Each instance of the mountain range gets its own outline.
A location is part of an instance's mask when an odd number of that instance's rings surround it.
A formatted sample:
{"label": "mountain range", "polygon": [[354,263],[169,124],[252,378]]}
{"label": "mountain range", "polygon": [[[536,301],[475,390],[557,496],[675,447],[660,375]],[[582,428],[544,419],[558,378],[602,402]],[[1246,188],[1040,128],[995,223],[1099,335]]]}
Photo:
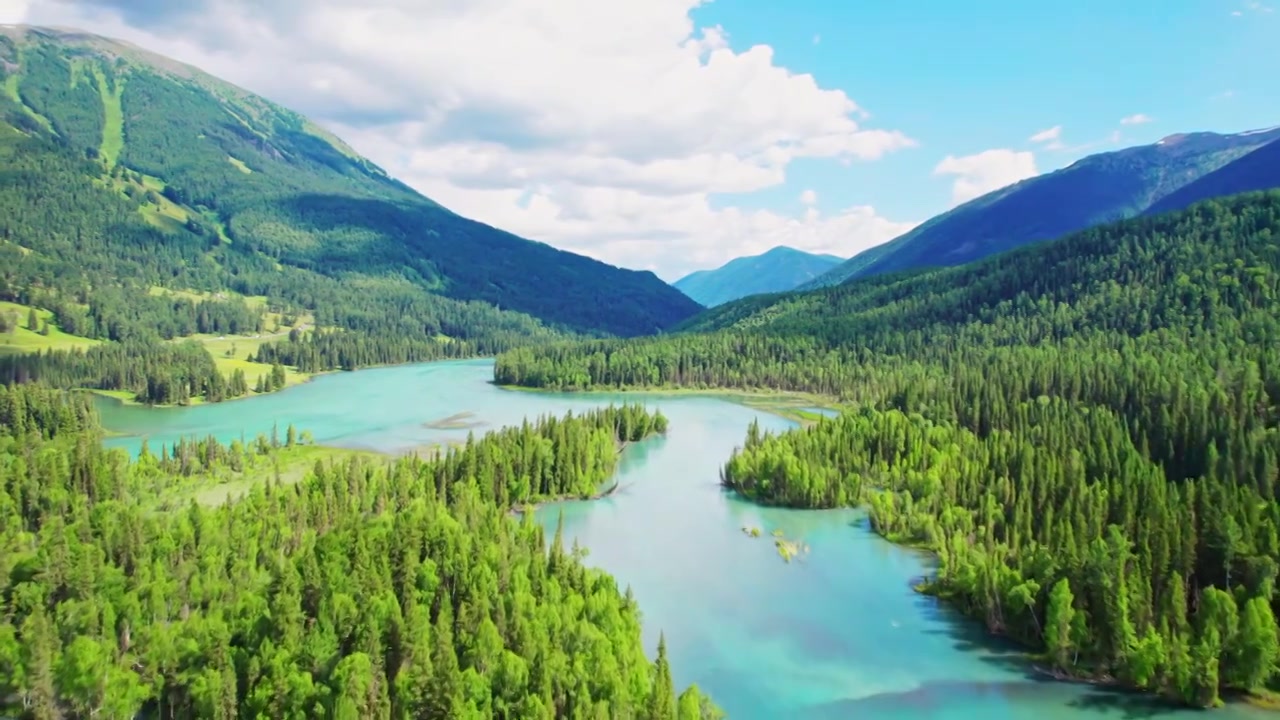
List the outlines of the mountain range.
{"label": "mountain range", "polygon": [[1200,132],[1168,136],[1157,143],[1088,156],[1061,170],[1031,178],[987,194],[937,216],[892,241],[867,250],[805,285],[802,290],[835,285],[852,279],[924,267],[960,265],[1033,242],[1047,240],[1099,224],[1130,218],[1144,213],[1182,209],[1199,200],[1220,195],[1280,186],[1280,144],[1280,127],[1233,134]]}
{"label": "mountain range", "polygon": [[712,307],[747,296],[791,290],[819,276],[840,264],[844,259],[837,256],[807,253],[790,247],[779,246],[759,255],[735,258],[717,269],[696,271],[673,283],[674,287],[706,307]]}
{"label": "mountain range", "polygon": [[[659,331],[698,312],[700,306],[648,272],[626,270],[526,239],[457,215],[395,179],[311,120],[196,69],[128,44],[81,32],[18,26],[0,27],[0,137],[5,153],[32,168],[60,165],[54,156],[87,158],[58,182],[60,188],[78,184],[85,193],[107,193],[130,200],[138,217],[179,245],[198,239],[206,248],[198,264],[226,268],[239,263],[269,262],[279,268],[311,272],[353,286],[397,287],[466,303],[477,301],[538,319],[552,327],[590,334],[635,335]],[[23,253],[57,254],[36,230],[22,240]],[[14,214],[34,213],[40,198],[10,199]],[[128,273],[104,266],[106,273],[125,281]],[[0,228],[0,238],[15,238],[16,227]],[[234,277],[224,277],[203,290],[233,283]],[[22,194],[22,183],[10,183],[9,191]]]}

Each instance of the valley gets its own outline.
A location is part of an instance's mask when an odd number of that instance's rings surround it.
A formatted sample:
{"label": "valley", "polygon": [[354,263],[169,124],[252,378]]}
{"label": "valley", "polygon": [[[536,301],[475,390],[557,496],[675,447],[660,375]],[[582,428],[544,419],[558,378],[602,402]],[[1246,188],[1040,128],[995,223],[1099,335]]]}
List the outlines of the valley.
{"label": "valley", "polygon": [[[620,490],[603,500],[541,504],[536,518],[550,536],[563,517],[564,543],[586,548],[586,563],[604,569],[632,590],[644,613],[643,638],[651,654],[664,633],[677,687],[695,684],[708,692],[732,719],[759,720],[782,717],[839,718],[885,714],[906,719],[986,717],[1007,720],[1033,715],[1058,720],[1118,718],[1149,713],[1175,718],[1190,715],[1154,701],[1098,688],[1053,682],[1036,675],[1032,659],[1013,646],[983,637],[981,630],[939,601],[916,594],[911,586],[933,566],[926,555],[888,543],[872,531],[865,512],[857,510],[804,511],[761,507],[727,493],[718,486],[718,470],[755,421],[763,431],[781,432],[797,426],[793,421],[714,396],[631,393],[516,393],[491,385],[492,361],[474,360],[413,365],[326,376],[304,386],[250,400],[186,409],[101,406],[104,425],[118,433],[106,445],[137,453],[143,436],[153,450],[187,436],[212,436],[224,441],[269,432],[286,418],[313,431],[315,451],[399,454],[408,448],[465,442],[469,428],[430,427],[422,421],[464,412],[488,429],[521,424],[525,419],[638,402],[670,418],[668,433],[628,447],[614,476]],[[221,501],[249,489],[241,481],[197,484],[193,497]],[[787,563],[780,557],[770,534],[776,530],[810,548]],[[1231,720],[1268,716],[1246,706],[1232,706],[1214,715]],[[361,403],[335,411],[334,398],[361,397]],[[762,528],[763,539],[753,539],[741,531],[746,526]]]}
{"label": "valley", "polygon": [[[607,133],[579,109],[576,129],[531,112],[517,148],[495,145],[516,95],[465,95],[466,72],[433,78],[437,117],[393,123],[377,103],[432,105],[414,92],[371,94],[321,120],[359,139],[395,137],[403,182],[312,119],[196,68],[123,41],[65,28],[0,23],[0,716],[20,718],[446,718],[450,720],[757,720],[860,717],[1085,720],[1192,717],[1259,720],[1280,707],[1280,129],[1176,133],[1125,148],[1119,138],[1067,148],[1061,124],[1034,133],[1031,150],[999,149],[941,160],[932,176],[955,176],[949,209],[921,223],[894,221],[862,200],[897,182],[863,175],[863,186],[770,190],[770,183],[823,181],[818,157],[849,163],[920,146],[904,133],[860,127],[871,116],[842,94],[823,91],[836,116],[774,132],[746,155],[727,104],[680,134],[681,107],[629,116]],[[703,70],[740,57],[709,27],[669,66]],[[461,203],[556,240],[530,240],[445,208],[435,194]],[[761,246],[774,249],[664,283],[655,273]],[[765,125],[804,114],[789,94],[756,95]],[[354,65],[289,91],[314,100],[357,73],[384,74]],[[1070,151],[1075,159],[1040,174],[1033,155]],[[813,75],[777,75],[801,95]],[[689,245],[683,260],[662,251],[674,237]],[[840,258],[798,249],[858,246]],[[602,94],[597,107],[621,113],[628,103]],[[1141,112],[1118,121],[1125,129],[1156,122]]]}

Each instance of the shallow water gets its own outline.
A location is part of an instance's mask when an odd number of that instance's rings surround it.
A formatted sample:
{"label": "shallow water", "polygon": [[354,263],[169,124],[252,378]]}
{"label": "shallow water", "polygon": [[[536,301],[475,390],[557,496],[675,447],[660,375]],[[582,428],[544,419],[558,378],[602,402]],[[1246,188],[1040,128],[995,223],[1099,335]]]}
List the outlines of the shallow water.
{"label": "shallow water", "polygon": [[[406,366],[322,376],[304,385],[254,399],[180,409],[129,408],[104,399],[100,406],[107,428],[130,435],[107,442],[136,451],[145,434],[154,449],[183,435],[213,435],[225,441],[293,424],[324,444],[397,452],[532,418],[632,400],[658,407],[671,419],[669,435],[630,446],[620,465],[620,492],[602,501],[561,503],[544,507],[539,516],[550,529],[563,511],[566,543],[576,538],[590,551],[587,562],[605,568],[634,590],[643,611],[646,639],[652,649],[665,631],[677,684],[699,683],[736,720],[808,718],[927,718],[1072,720],[1193,716],[1154,705],[1139,697],[1034,679],[1012,649],[990,642],[975,627],[910,589],[911,581],[928,570],[928,558],[875,537],[860,511],[811,512],[759,508],[726,495],[718,486],[718,470],[755,417],[764,429],[787,429],[790,421],[719,399],[693,396],[569,395],[505,391],[490,384],[492,361],[465,361]],[[811,549],[789,564],[778,555],[769,533],[776,529]],[[1208,715],[1219,720],[1280,717],[1237,706]],[[463,412],[474,430],[439,422]],[[762,537],[748,537],[743,526],[761,527]]]}

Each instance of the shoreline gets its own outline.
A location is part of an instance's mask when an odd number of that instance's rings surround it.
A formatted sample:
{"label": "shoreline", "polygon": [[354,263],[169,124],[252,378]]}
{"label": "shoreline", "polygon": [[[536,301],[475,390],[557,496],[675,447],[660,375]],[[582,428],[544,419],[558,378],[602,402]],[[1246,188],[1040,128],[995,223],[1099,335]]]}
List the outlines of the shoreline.
{"label": "shoreline", "polygon": [[[613,477],[617,471],[616,466],[611,474],[612,484],[604,490],[596,492],[589,496],[585,497],[573,495],[565,495],[542,499],[535,502],[529,502],[518,505],[513,505],[510,511],[511,516],[519,517],[528,512],[535,512],[550,504],[575,501],[588,502],[605,499],[616,495],[622,487],[621,481]],[[626,450],[636,442],[642,442],[663,433],[651,433],[640,441],[621,441],[617,443],[616,458],[619,462]]]}
{"label": "shoreline", "polygon": [[550,395],[560,395],[589,397],[595,395],[646,395],[658,397],[702,397],[722,400],[779,416],[806,427],[817,422],[820,418],[811,416],[822,414],[810,410],[819,409],[838,413],[844,408],[836,398],[819,394],[763,389],[753,390],[722,388],[707,388],[701,389],[664,387],[644,388],[601,388],[566,390],[500,384],[491,379],[488,383],[503,391]]}
{"label": "shoreline", "polygon": [[549,505],[564,502],[588,502],[606,499],[616,494],[622,487],[620,481],[616,481],[605,490],[586,497],[582,497],[574,495],[567,495],[542,499],[535,502],[529,502],[513,506],[510,510],[510,516],[520,517],[529,512],[535,513]]}
{"label": "shoreline", "polygon": [[162,410],[183,409],[211,405],[218,405],[273,395],[309,383],[319,377],[344,371],[338,370],[328,370],[312,373],[297,373],[299,379],[278,389],[267,392],[255,393],[251,391],[243,395],[226,398],[217,402],[205,401],[202,396],[192,399],[199,401],[185,404],[172,403],[160,404],[149,404],[118,396],[129,391],[120,390],[105,390],[97,388],[71,388],[72,392],[86,392],[122,407],[132,407]]}
{"label": "shoreline", "polygon": [[[1110,675],[1093,675],[1059,670],[1044,664],[1041,656],[1025,643],[1002,633],[992,632],[950,599],[929,591],[927,586],[933,578],[928,573],[911,585],[913,592],[935,598],[957,612],[966,623],[973,623],[987,640],[1006,640],[1024,650],[1023,663],[1027,673],[1041,681],[1091,686],[1112,692],[1132,694],[1158,704],[1167,705],[1170,709],[1211,710],[1232,704],[1240,704],[1280,714],[1280,695],[1275,696],[1223,690],[1219,705],[1206,708],[1182,703],[1158,691],[1134,686]],[[819,408],[840,411],[841,407],[835,398],[816,394],[766,389],[751,390],[724,388],[693,389],[666,386],[645,387],[570,389],[550,389],[501,384],[491,380],[491,384],[503,390],[538,394],[586,396],[604,394],[648,395],[662,397],[711,397],[732,402],[789,419],[806,428],[817,420],[801,416],[803,408]],[[938,551],[920,542],[897,541],[870,527],[872,535],[894,546],[915,552],[933,562],[937,561]],[[755,507],[815,511],[820,508],[800,508],[763,502],[736,493]],[[616,485],[608,491],[588,500],[607,497],[617,491]],[[867,509],[867,503],[847,506],[854,509]],[[780,407],[779,400],[788,403]]]}

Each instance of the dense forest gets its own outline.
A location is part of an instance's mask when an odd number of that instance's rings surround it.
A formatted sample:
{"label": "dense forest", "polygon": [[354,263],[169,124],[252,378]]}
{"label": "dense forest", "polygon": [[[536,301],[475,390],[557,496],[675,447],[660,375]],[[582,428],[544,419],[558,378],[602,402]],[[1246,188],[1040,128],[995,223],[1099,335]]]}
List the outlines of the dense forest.
{"label": "dense forest", "polygon": [[440,458],[320,463],[297,484],[265,483],[237,501],[212,508],[194,503],[159,512],[150,500],[162,489],[217,467],[234,467],[278,450],[279,438],[249,444],[191,441],[131,460],[120,450],[102,450],[96,417],[83,396],[29,384],[0,389],[0,713],[25,718],[286,718],[555,718],[708,720],[722,716],[694,686],[676,696],[663,643],[654,663],[642,651],[637,603],[605,573],[584,567],[576,548],[564,548],[559,529],[549,543],[529,512],[517,520],[510,507],[544,498],[589,494],[611,474],[621,442],[665,430],[665,418],[633,406],[540,420],[473,440]]}
{"label": "dense forest", "polygon": [[889,537],[937,551],[941,567],[925,585],[1001,632],[1041,650],[1050,672],[1104,679],[1163,693],[1192,705],[1214,706],[1224,690],[1264,691],[1274,679],[1278,648],[1275,582],[1280,551],[1280,428],[1280,192],[1207,201],[1186,211],[1104,226],[963,267],[866,279],[819,292],[749,299],[707,312],[684,334],[624,342],[604,341],[513,350],[501,356],[494,371],[498,382],[558,388],[657,386],[776,388],[839,396],[848,408],[839,418],[772,437],[753,429],[723,470],[725,484],[758,501],[800,508],[868,503],[874,528]]}

